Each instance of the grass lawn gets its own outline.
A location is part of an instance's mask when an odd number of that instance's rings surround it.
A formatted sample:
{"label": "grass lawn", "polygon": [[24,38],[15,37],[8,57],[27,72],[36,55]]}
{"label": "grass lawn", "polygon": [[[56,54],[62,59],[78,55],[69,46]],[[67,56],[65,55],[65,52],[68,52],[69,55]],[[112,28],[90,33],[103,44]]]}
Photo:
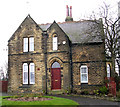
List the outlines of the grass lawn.
{"label": "grass lawn", "polygon": [[62,98],[50,96],[45,96],[43,97],[52,98],[52,100],[40,101],[33,101],[29,102],[21,101],[9,101],[6,99],[3,98],[11,97],[13,96],[2,96],[2,106],[7,105],[80,105],[78,103],[69,99]]}

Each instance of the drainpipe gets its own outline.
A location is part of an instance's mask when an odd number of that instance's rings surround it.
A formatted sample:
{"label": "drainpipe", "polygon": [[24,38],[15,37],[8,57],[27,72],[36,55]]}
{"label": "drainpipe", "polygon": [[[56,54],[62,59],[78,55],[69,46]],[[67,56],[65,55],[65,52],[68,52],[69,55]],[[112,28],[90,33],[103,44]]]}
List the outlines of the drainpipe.
{"label": "drainpipe", "polygon": [[48,94],[47,87],[47,41],[48,35],[46,31],[44,31],[43,34],[43,44],[44,50],[43,48],[44,57],[45,71],[45,78],[46,82],[45,83],[45,94],[47,95]]}
{"label": "drainpipe", "polygon": [[72,57],[72,45],[71,40],[69,44],[70,48],[70,67],[71,79],[71,94],[73,91],[73,70]]}

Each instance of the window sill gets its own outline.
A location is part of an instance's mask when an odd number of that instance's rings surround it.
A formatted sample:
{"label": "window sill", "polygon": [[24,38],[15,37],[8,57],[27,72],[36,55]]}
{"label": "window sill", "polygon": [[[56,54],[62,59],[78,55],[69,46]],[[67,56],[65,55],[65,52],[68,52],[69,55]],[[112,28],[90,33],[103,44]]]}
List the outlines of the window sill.
{"label": "window sill", "polygon": [[27,52],[22,52],[25,53],[34,53],[36,51],[29,51]]}
{"label": "window sill", "polygon": [[88,82],[81,82],[81,84],[88,84]]}
{"label": "window sill", "polygon": [[30,88],[31,86],[32,85],[24,84],[18,88]]}
{"label": "window sill", "polygon": [[88,83],[81,83],[81,88],[85,88],[88,87]]}
{"label": "window sill", "polygon": [[54,52],[60,51],[58,50],[51,50]]}

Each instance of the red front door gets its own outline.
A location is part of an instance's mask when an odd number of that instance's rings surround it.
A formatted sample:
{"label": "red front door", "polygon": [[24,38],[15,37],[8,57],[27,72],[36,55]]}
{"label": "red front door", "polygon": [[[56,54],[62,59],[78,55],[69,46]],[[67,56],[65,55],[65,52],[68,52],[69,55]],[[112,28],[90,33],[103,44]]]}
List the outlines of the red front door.
{"label": "red front door", "polygon": [[60,68],[52,68],[51,71],[51,89],[61,89],[61,73]]}

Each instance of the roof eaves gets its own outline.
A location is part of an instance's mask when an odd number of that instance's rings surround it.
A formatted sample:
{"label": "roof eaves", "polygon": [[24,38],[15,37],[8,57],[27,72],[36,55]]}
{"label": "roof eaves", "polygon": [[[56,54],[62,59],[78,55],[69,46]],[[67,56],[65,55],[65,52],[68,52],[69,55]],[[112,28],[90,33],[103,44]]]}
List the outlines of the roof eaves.
{"label": "roof eaves", "polygon": [[100,44],[104,42],[100,41],[97,41],[99,42],[86,42],[82,43],[78,42],[72,42],[72,45],[89,45],[87,44],[91,45],[96,44]]}

